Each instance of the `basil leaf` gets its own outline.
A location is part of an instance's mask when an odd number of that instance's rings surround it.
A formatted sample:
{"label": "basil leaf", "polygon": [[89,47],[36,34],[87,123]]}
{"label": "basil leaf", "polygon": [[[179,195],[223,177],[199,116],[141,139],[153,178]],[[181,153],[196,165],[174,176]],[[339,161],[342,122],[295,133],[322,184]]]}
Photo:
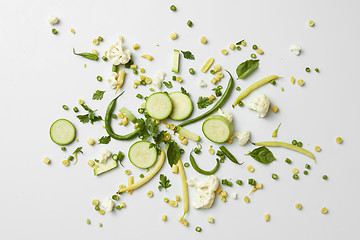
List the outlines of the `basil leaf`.
{"label": "basil leaf", "polygon": [[109,136],[104,136],[99,139],[99,144],[107,144],[111,141],[111,137]]}
{"label": "basil leaf", "polygon": [[174,141],[170,141],[169,144],[167,152],[168,163],[169,163],[171,167],[178,162],[180,155],[180,149],[176,142]]}
{"label": "basil leaf", "polygon": [[194,60],[195,60],[195,58],[193,54],[189,51],[180,51],[182,52],[185,59]]}
{"label": "basil leaf", "polygon": [[237,80],[238,79],[244,79],[249,75],[255,70],[258,68],[259,64],[259,60],[255,60],[251,59],[242,63],[237,67],[236,72],[238,76]]}
{"label": "basil leaf", "polygon": [[277,159],[273,156],[273,155],[271,151],[267,148],[263,146],[255,149],[251,152],[247,154],[244,154],[250,156],[257,161],[264,164],[268,164],[272,162]]}

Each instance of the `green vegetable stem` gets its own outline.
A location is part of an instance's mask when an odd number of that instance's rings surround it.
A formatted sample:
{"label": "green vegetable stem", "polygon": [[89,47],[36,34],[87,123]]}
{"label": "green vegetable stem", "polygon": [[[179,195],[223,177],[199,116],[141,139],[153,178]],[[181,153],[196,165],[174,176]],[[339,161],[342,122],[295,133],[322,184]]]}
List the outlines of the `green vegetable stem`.
{"label": "green vegetable stem", "polygon": [[90,53],[85,53],[87,52],[81,53],[76,53],[74,47],[73,49],[73,53],[76,55],[81,56],[88,59],[96,61],[98,60],[98,56],[94,54]]}

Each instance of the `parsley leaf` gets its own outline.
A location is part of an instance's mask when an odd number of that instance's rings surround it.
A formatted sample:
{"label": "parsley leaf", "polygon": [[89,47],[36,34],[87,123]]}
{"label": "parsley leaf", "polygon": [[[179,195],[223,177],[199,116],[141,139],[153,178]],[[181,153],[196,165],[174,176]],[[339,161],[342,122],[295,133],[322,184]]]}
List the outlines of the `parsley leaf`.
{"label": "parsley leaf", "polygon": [[107,144],[111,141],[111,137],[109,136],[104,136],[99,139],[99,144]]}
{"label": "parsley leaf", "polygon": [[97,90],[93,95],[92,99],[95,100],[102,100],[103,96],[105,92],[106,91],[103,91]]}
{"label": "parsley leaf", "polygon": [[159,185],[160,184],[158,187],[159,191],[162,191],[160,190],[165,189],[165,192],[167,188],[171,187],[170,180],[168,179],[167,178],[165,175],[161,174],[160,177]]}
{"label": "parsley leaf", "polygon": [[182,86],[181,88],[181,92],[189,96],[189,94]]}
{"label": "parsley leaf", "polygon": [[91,124],[95,123],[94,122],[102,120],[102,117],[100,116],[96,116],[95,114],[96,110],[94,110],[90,109],[87,105],[83,104],[81,105],[87,112],[88,110],[88,114],[83,115],[79,115],[75,116],[80,120],[80,122],[84,123],[88,123],[90,121]]}
{"label": "parsley leaf", "polygon": [[166,82],[164,80],[163,84],[168,88],[172,88],[173,86],[171,82],[170,81]]}
{"label": "parsley leaf", "polygon": [[141,140],[146,141],[150,136],[149,132],[148,132],[145,120],[141,118],[138,118],[136,121],[136,123],[138,127],[139,131],[138,130],[138,135]]}
{"label": "parsley leaf", "polygon": [[180,51],[182,52],[185,59],[194,60],[195,58],[193,54],[189,51]]}
{"label": "parsley leaf", "polygon": [[212,104],[214,102],[212,101],[207,97],[201,97],[201,95],[198,99],[197,105],[199,109],[203,109]]}
{"label": "parsley leaf", "polygon": [[173,140],[169,141],[168,142],[168,146],[167,153],[168,163],[169,163],[171,167],[178,162],[180,155],[180,149],[177,143]]}
{"label": "parsley leaf", "polygon": [[236,45],[241,45],[241,43],[245,41],[244,39],[236,43]]}

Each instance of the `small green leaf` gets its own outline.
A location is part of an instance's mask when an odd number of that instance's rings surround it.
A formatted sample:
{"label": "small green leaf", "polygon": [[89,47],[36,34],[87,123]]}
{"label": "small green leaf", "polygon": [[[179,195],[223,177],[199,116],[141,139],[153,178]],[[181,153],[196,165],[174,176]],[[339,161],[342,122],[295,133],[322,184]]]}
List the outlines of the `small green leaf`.
{"label": "small green leaf", "polygon": [[109,136],[104,136],[99,139],[99,144],[107,144],[111,141],[111,137]]}
{"label": "small green leaf", "polygon": [[168,163],[169,163],[171,167],[178,162],[180,155],[180,149],[178,145],[175,141],[169,141],[168,150],[167,148],[167,153]]}
{"label": "small green leaf", "polygon": [[161,174],[160,177],[159,185],[160,184],[158,187],[159,191],[161,191],[162,189],[166,189],[165,190],[170,187],[171,187],[170,180],[168,179],[167,178],[165,175]]}
{"label": "small green leaf", "polygon": [[244,154],[250,156],[257,161],[264,164],[268,164],[272,162],[277,159],[273,156],[273,155],[271,151],[266,147],[263,146],[255,149],[251,152],[247,154]]}
{"label": "small green leaf", "polygon": [[198,99],[197,105],[199,109],[203,109],[212,104],[214,102],[212,101],[207,97],[201,97],[201,95]]}
{"label": "small green leaf", "polygon": [[255,60],[251,59],[242,63],[237,67],[236,72],[238,76],[238,79],[244,79],[249,75],[255,70],[258,68],[259,64],[259,60]]}
{"label": "small green leaf", "polygon": [[189,51],[180,51],[182,52],[185,59],[194,60],[195,58],[193,54]]}
{"label": "small green leaf", "polygon": [[102,100],[103,96],[105,92],[106,91],[103,91],[97,90],[93,95],[92,99],[95,100]]}
{"label": "small green leaf", "polygon": [[171,82],[170,81],[166,82],[164,80],[163,84],[168,88],[172,88],[173,86]]}

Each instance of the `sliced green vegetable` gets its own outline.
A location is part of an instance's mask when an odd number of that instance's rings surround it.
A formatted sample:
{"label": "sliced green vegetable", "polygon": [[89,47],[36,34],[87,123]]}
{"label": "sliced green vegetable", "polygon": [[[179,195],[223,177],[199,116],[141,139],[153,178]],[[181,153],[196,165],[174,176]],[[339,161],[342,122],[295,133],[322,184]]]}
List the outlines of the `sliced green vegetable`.
{"label": "sliced green vegetable", "polygon": [[169,117],[174,120],[183,120],[189,117],[193,110],[193,104],[189,96],[188,95],[181,92],[173,92],[169,94],[169,96],[172,102],[172,111]]}
{"label": "sliced green vegetable", "polygon": [[117,161],[110,161],[110,163],[108,163],[95,169],[94,170],[94,175],[99,175],[106,172],[111,170],[117,167],[118,165],[117,166]]}
{"label": "sliced green vegetable", "polygon": [[133,123],[136,123],[137,118],[126,108],[124,107],[119,110],[119,111]]}
{"label": "sliced green vegetable", "polygon": [[202,130],[206,138],[207,138],[211,141],[217,143],[222,143],[228,140],[230,137],[232,133],[233,127],[229,120],[226,118],[220,115],[214,115],[212,116],[211,116],[205,120],[202,126]]}
{"label": "sliced green vegetable", "polygon": [[162,120],[166,118],[171,114],[172,110],[172,102],[168,94],[160,92],[158,92],[151,95],[150,95],[146,102],[146,104],[145,108],[148,114],[154,119],[158,120]]}
{"label": "sliced green vegetable", "polygon": [[177,127],[177,132],[183,136],[188,139],[196,142],[200,141],[200,136],[199,136],[194,133],[193,133],[190,131],[180,126]]}
{"label": "sliced green vegetable", "polygon": [[135,143],[129,148],[128,156],[131,163],[135,166],[142,169],[146,169],[151,167],[152,166],[153,166],[157,159],[157,149],[153,147],[154,148],[150,148],[150,142],[144,141],[139,141]]}
{"label": "sliced green vegetable", "polygon": [[172,72],[177,73],[179,72],[179,67],[180,55],[180,51],[178,50],[174,50],[173,53],[172,69]]}
{"label": "sliced green vegetable", "polygon": [[98,60],[98,56],[94,54],[90,53],[85,53],[87,52],[83,53],[76,53],[74,47],[73,49],[73,53],[76,55],[81,56],[88,59],[96,61]]}
{"label": "sliced green vegetable", "polygon": [[51,125],[50,130],[50,137],[52,141],[59,145],[67,145],[71,143],[75,138],[75,128],[73,124],[68,120],[64,119],[58,119]]}

